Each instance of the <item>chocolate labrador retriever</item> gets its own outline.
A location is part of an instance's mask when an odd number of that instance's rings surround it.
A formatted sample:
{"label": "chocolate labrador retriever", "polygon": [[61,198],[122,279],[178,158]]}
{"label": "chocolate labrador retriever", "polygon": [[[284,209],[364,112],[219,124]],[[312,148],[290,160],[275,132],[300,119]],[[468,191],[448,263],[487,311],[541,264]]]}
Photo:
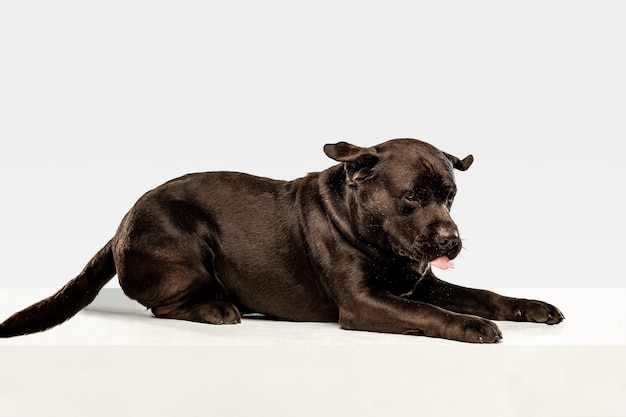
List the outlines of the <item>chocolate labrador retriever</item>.
{"label": "chocolate labrador retriever", "polygon": [[93,301],[98,292],[116,273],[124,293],[150,309],[156,317],[220,324],[240,323],[243,313],[254,312],[284,320],[337,322],[346,329],[431,336],[467,342],[494,343],[503,337],[494,320],[530,321],[556,325],[565,318],[555,306],[539,301],[506,297],[488,291],[464,288],[441,281],[433,274],[431,266],[447,269],[461,250],[461,238],[449,211],[456,193],[453,169],[466,171],[474,161],[471,155],[461,160],[424,142],[412,139],[395,139],[373,147],[363,148],[343,142],[325,145],[324,153],[340,164],[287,183],[233,172],[196,173],[174,179],[144,194],[124,218],[113,238],[95,255],[82,272],[56,294],[10,317],[0,325],[0,336],[8,337],[42,331],[63,322]]}

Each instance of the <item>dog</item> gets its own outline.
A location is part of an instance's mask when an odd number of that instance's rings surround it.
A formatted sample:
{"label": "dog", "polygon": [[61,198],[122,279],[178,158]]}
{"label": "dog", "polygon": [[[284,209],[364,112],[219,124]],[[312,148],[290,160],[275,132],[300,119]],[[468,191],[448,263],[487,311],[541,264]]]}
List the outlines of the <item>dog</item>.
{"label": "dog", "polygon": [[258,313],[281,320],[335,322],[345,329],[428,336],[475,343],[497,343],[503,336],[493,319],[557,324],[565,318],[558,308],[541,301],[507,297],[488,291],[461,287],[440,280],[433,274],[433,267],[448,269],[463,247],[458,229],[449,212],[457,190],[453,170],[466,171],[473,162],[473,155],[460,159],[417,139],[394,139],[373,147],[360,147],[344,142],[324,145],[324,153],[339,164],[288,182],[232,172],[193,173],[172,180],[144,194],[126,214],[112,239],[92,258],[81,273],[52,296],[16,313],[0,325],[0,337],[10,337],[42,331],[64,322],[92,302],[102,287],[117,274],[123,293],[150,309],[155,317],[215,324],[238,324],[245,313]]}

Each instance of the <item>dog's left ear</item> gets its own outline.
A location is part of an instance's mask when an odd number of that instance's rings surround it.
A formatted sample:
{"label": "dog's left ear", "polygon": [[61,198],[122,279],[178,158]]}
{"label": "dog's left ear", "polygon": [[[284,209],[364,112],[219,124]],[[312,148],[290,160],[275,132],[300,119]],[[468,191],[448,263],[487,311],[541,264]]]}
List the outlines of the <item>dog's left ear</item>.
{"label": "dog's left ear", "polygon": [[375,166],[379,159],[374,149],[370,148],[363,148],[344,142],[340,142],[335,144],[326,144],[324,147],[325,154],[336,161],[344,163],[346,174],[346,180],[349,185],[355,185],[359,182],[371,177],[371,169]]}
{"label": "dog's left ear", "polygon": [[454,168],[461,171],[466,171],[472,164],[474,160],[473,155],[469,155],[465,157],[465,158],[461,160],[455,156],[452,155],[444,152],[444,155],[451,161]]}

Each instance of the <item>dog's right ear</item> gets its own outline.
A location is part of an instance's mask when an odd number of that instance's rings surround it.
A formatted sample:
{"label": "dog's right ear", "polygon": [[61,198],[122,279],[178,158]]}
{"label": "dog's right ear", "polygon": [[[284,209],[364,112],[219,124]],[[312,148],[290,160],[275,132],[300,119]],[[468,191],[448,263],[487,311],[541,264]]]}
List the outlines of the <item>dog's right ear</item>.
{"label": "dog's right ear", "polygon": [[338,162],[343,162],[346,174],[346,180],[348,185],[357,185],[358,183],[371,177],[372,173],[372,169],[380,159],[373,148],[363,148],[344,142],[339,142],[335,144],[326,144],[323,149],[327,156]]}
{"label": "dog's right ear", "polygon": [[466,171],[472,164],[474,160],[473,155],[469,155],[467,156],[463,159],[462,160],[453,155],[447,153],[443,153],[450,161],[455,169],[457,169],[461,171]]}

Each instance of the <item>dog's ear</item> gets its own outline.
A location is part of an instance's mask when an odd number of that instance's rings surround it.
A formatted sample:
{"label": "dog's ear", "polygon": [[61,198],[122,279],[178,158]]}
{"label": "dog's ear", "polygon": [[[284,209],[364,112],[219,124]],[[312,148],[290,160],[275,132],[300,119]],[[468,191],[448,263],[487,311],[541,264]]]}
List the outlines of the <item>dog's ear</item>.
{"label": "dog's ear", "polygon": [[470,167],[474,160],[473,155],[469,155],[465,157],[465,158],[461,160],[455,156],[452,155],[444,152],[444,154],[451,162],[454,168],[461,171],[465,171]]}
{"label": "dog's ear", "polygon": [[339,162],[343,162],[346,173],[346,180],[349,185],[355,185],[359,182],[371,177],[371,169],[375,166],[379,159],[374,149],[370,148],[363,148],[344,142],[340,142],[335,144],[326,144],[323,149],[327,156]]}

